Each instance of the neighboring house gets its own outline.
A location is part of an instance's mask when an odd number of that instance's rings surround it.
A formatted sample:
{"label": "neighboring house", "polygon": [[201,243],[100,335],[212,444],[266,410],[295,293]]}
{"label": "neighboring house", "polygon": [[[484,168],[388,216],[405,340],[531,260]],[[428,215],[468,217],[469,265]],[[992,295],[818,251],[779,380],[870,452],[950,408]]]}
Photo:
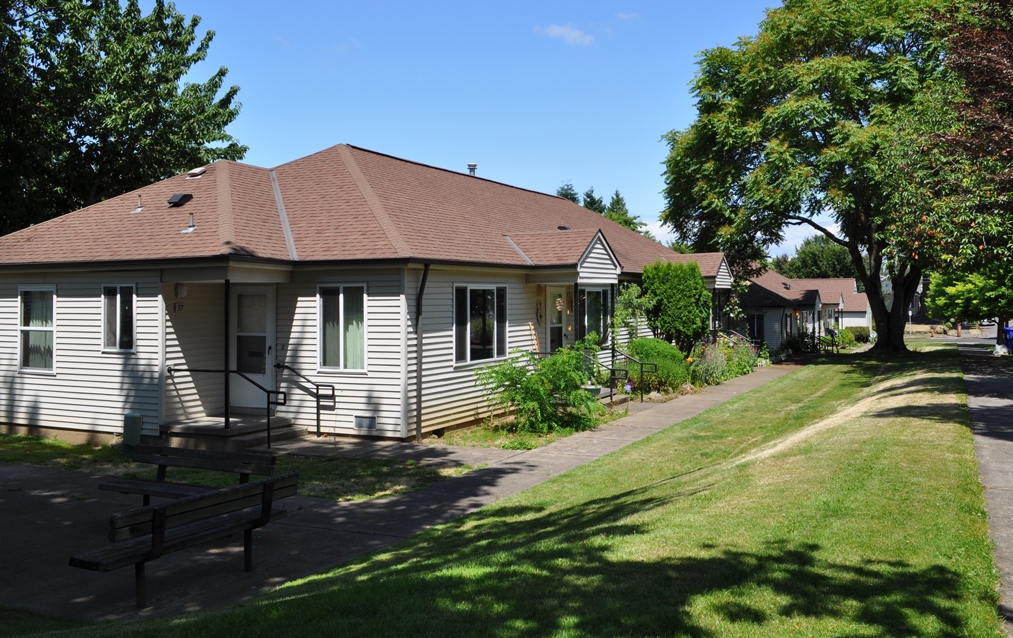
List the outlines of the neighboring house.
{"label": "neighboring house", "polygon": [[772,270],[768,270],[751,280],[747,291],[740,302],[745,314],[745,329],[752,340],[767,343],[771,349],[778,349],[786,337],[807,332],[823,336],[828,328],[842,328],[852,326],[871,326],[871,312],[866,294],[857,292],[855,280],[843,278],[835,279],[789,279]]}
{"label": "neighboring house", "polygon": [[475,383],[475,369],[503,360],[514,350],[550,352],[593,332],[604,335],[619,283],[639,280],[644,266],[661,259],[698,262],[713,292],[726,291],[732,281],[722,254],[682,255],[564,199],[341,144],[270,170],[224,160],[0,238],[0,422],[48,434],[69,430],[108,434],[120,431],[124,412],[140,412],[145,435],[159,435],[197,423],[225,425],[236,414],[264,414],[267,394],[259,387],[287,391],[289,402],[275,413],[302,426],[315,427],[317,414],[311,386],[294,374],[337,387],[336,403],[324,402],[321,431],[403,438],[415,433],[473,422],[489,414],[488,402]]}
{"label": "neighboring house", "polygon": [[[823,278],[819,279],[798,279],[792,280],[794,284],[804,287],[818,289],[824,300],[840,297],[840,303],[828,311],[825,307],[824,327],[867,327],[871,329],[872,323],[871,310],[866,293],[857,291],[857,285],[856,280],[849,278]],[[824,307],[828,302],[824,301]]]}
{"label": "neighboring house", "polygon": [[789,279],[772,270],[767,270],[760,275],[751,279],[747,291],[740,297],[740,305],[745,315],[746,335],[756,343],[766,342],[771,350],[779,348],[786,337],[812,331],[819,332],[822,303],[819,290],[801,287]]}

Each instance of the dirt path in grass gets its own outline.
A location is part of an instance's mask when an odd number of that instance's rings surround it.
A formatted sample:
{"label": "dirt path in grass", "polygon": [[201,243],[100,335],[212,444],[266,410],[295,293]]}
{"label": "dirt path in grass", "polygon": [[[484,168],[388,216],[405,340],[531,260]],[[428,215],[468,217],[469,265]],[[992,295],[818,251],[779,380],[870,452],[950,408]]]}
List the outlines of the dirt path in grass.
{"label": "dirt path in grass", "polygon": [[875,382],[860,394],[860,398],[856,403],[812,424],[728,461],[729,466],[765,459],[796,447],[822,433],[870,413],[883,413],[899,409],[917,403],[920,410],[930,409],[934,406],[940,407],[944,404],[952,404],[952,394],[930,391],[930,386],[937,375],[931,372],[924,372],[913,375],[906,375],[900,378]]}

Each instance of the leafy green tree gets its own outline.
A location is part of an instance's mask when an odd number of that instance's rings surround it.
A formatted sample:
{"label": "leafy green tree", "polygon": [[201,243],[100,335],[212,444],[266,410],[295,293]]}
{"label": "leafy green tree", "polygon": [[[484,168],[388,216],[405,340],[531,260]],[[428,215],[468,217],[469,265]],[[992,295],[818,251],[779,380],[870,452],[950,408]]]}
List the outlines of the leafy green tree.
{"label": "leafy green tree", "polygon": [[607,212],[607,208],[602,198],[595,196],[593,187],[589,187],[583,194],[581,204],[583,207],[593,211],[603,216],[605,216]]}
{"label": "leafy green tree", "polygon": [[655,336],[674,343],[683,352],[690,352],[695,342],[707,332],[709,325],[711,298],[697,263],[677,264],[660,260],[644,268],[642,283],[643,292],[654,302],[646,311],[648,324]]}
{"label": "leafy green tree", "polygon": [[[946,272],[935,272],[931,274],[930,286],[924,298],[931,316],[938,319],[957,322],[969,322],[998,317],[1000,326],[1004,326],[1013,313],[1013,274],[1008,274],[1002,265],[996,264],[976,272],[962,272],[953,270]],[[996,337],[1001,338],[1001,333]]]}
{"label": "leafy green tree", "polygon": [[572,183],[566,182],[558,188],[556,192],[557,196],[571,201],[579,205],[580,203],[580,197]]}
{"label": "leafy green tree", "polygon": [[786,277],[799,279],[814,278],[855,278],[856,272],[849,253],[847,249],[824,235],[816,235],[803,240],[796,252],[795,257],[790,259],[783,269],[778,271]]}
{"label": "leafy green tree", "polygon": [[627,345],[637,339],[646,320],[647,314],[654,305],[656,300],[643,293],[640,286],[634,283],[625,283],[620,285],[618,292],[615,299],[614,310],[610,323],[609,333],[612,347],[614,352],[620,347],[620,330],[625,329]]}
{"label": "leafy green tree", "polygon": [[210,30],[198,41],[199,16],[188,19],[162,0],[156,0],[150,13],[143,16],[137,0],[94,0],[86,3],[79,0],[25,0],[7,3],[0,26],[0,137],[0,233],[10,232],[221,158],[241,160],[247,149],[224,131],[239,114],[236,85],[222,91],[227,70],[223,66],[202,84],[183,81],[195,64],[205,59],[214,34]]}
{"label": "leafy green tree", "polygon": [[[958,84],[942,66],[944,37],[935,18],[944,0],[902,0],[886,3],[875,0],[787,0],[782,7],[769,10],[756,37],[743,37],[731,48],[721,47],[703,52],[693,87],[699,115],[689,129],[668,133],[669,154],[666,161],[666,207],[661,220],[698,249],[724,249],[738,277],[755,273],[754,264],[763,263],[764,247],[780,243],[788,225],[808,225],[848,251],[857,275],[866,290],[879,333],[878,350],[903,351],[905,315],[923,271],[934,264],[940,243],[918,240],[921,218],[944,217],[952,211],[939,199],[936,185],[925,182],[935,160],[921,152],[925,135],[953,126],[950,105],[958,96]],[[897,302],[886,307],[880,277],[889,279]],[[816,221],[819,215],[828,215],[837,223],[838,233]]]}
{"label": "leafy green tree", "polygon": [[682,254],[693,254],[695,251],[692,246],[677,239],[674,239],[669,242],[668,247],[675,252]]}

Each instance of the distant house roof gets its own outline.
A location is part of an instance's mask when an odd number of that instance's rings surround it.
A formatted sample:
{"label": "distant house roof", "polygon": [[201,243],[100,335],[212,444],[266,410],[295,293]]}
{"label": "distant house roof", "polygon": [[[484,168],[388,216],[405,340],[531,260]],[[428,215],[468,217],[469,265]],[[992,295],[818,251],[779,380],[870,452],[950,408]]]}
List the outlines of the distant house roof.
{"label": "distant house roof", "polygon": [[[681,263],[695,260],[705,277],[715,277],[724,259],[721,253],[683,255],[567,200],[473,176],[429,166],[346,145],[338,145],[271,169],[223,160],[210,164],[199,178],[182,174],[0,238],[0,265],[132,261],[240,255],[268,260],[321,261],[409,259],[527,267],[576,264],[599,229],[625,273],[640,274],[645,266],[660,259]],[[166,204],[173,194],[191,194],[193,199],[178,207]],[[192,212],[196,230],[182,234]],[[144,209],[134,213],[139,196]]]}
{"label": "distant house roof", "polygon": [[758,276],[751,279],[749,289],[743,297],[742,303],[744,307],[786,307],[800,305],[814,305],[817,295],[823,305],[838,305],[843,299],[843,310],[847,312],[863,312],[867,310],[868,302],[866,294],[857,292],[855,279],[843,278],[803,279],[790,279],[772,270],[767,270]]}

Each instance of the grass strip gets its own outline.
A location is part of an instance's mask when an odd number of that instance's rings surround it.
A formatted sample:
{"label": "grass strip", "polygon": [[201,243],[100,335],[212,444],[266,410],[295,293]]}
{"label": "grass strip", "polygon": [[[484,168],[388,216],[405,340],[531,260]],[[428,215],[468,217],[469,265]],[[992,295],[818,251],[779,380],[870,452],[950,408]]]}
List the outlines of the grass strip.
{"label": "grass strip", "polygon": [[417,535],[394,546],[240,605],[187,617],[91,627],[81,635],[173,636],[177,635],[592,636],[1001,636],[996,610],[998,577],[992,558],[959,364],[954,347],[921,346],[924,352],[882,359],[868,355],[829,357],[612,454],[474,514]]}

